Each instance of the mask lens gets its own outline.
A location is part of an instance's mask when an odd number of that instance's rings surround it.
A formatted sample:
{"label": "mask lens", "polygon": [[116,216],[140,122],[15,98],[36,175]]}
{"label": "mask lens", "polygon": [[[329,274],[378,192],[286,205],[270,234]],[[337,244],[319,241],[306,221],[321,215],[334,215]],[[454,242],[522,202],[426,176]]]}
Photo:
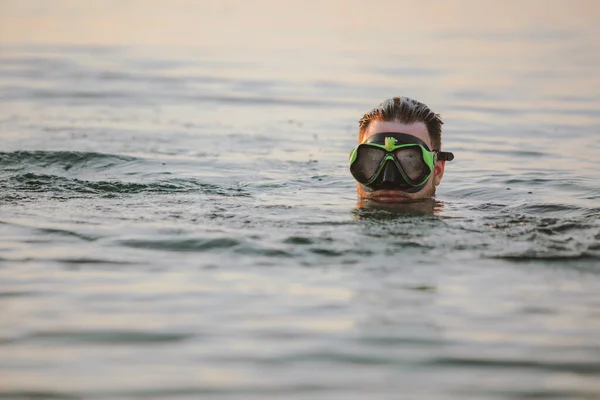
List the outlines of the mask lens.
{"label": "mask lens", "polygon": [[358,147],[357,152],[356,160],[351,167],[351,172],[358,181],[362,183],[368,182],[377,172],[382,161],[386,153],[383,149],[366,145],[362,145]]}
{"label": "mask lens", "polygon": [[406,174],[414,183],[422,180],[430,173],[429,168],[423,159],[422,151],[419,146],[410,146],[401,148],[395,151],[395,155],[402,168]]}

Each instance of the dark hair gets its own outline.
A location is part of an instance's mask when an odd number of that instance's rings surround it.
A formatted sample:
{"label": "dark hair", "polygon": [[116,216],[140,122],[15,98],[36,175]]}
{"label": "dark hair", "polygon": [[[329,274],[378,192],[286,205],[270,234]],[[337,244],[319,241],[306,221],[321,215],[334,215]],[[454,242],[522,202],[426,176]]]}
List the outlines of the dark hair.
{"label": "dark hair", "polygon": [[416,100],[405,97],[393,97],[395,98],[385,100],[378,106],[363,116],[359,123],[359,142],[362,142],[365,133],[371,121],[377,120],[384,121],[397,121],[401,123],[408,124],[423,122],[425,125],[429,134],[432,145],[432,150],[441,150],[441,141],[442,121],[440,115],[433,112],[427,105]]}

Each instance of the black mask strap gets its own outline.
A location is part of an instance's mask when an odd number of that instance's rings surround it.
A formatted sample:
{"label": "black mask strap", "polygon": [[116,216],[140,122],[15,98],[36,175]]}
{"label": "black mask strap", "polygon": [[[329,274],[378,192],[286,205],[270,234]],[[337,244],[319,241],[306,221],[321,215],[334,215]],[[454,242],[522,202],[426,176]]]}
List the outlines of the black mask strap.
{"label": "black mask strap", "polygon": [[452,161],[454,158],[454,156],[452,152],[449,152],[439,151],[435,154],[437,155],[437,160],[442,161]]}

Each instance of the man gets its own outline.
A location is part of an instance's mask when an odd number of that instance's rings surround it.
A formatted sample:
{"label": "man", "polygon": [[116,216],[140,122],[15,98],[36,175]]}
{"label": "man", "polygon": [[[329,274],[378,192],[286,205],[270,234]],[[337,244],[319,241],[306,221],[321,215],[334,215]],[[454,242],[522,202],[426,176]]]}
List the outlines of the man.
{"label": "man", "polygon": [[387,100],[363,116],[359,123],[360,128],[358,141],[359,145],[350,154],[350,170],[357,182],[358,195],[362,198],[382,202],[406,202],[432,198],[443,176],[446,161],[451,161],[454,157],[451,152],[441,152],[441,127],[443,123],[439,115],[435,113],[426,105],[418,101],[405,97],[397,97]]}

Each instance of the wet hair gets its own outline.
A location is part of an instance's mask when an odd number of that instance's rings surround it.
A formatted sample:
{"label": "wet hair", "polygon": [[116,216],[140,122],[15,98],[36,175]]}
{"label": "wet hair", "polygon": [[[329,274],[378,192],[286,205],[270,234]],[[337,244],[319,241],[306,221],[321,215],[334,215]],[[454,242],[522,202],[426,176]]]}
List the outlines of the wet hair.
{"label": "wet hair", "polygon": [[408,124],[423,122],[425,125],[429,134],[432,145],[432,150],[441,150],[441,141],[442,121],[440,115],[435,113],[425,104],[413,99],[406,97],[393,97],[395,98],[385,100],[378,106],[363,116],[359,123],[359,143],[362,142],[365,133],[371,121],[396,121],[401,123]]}

